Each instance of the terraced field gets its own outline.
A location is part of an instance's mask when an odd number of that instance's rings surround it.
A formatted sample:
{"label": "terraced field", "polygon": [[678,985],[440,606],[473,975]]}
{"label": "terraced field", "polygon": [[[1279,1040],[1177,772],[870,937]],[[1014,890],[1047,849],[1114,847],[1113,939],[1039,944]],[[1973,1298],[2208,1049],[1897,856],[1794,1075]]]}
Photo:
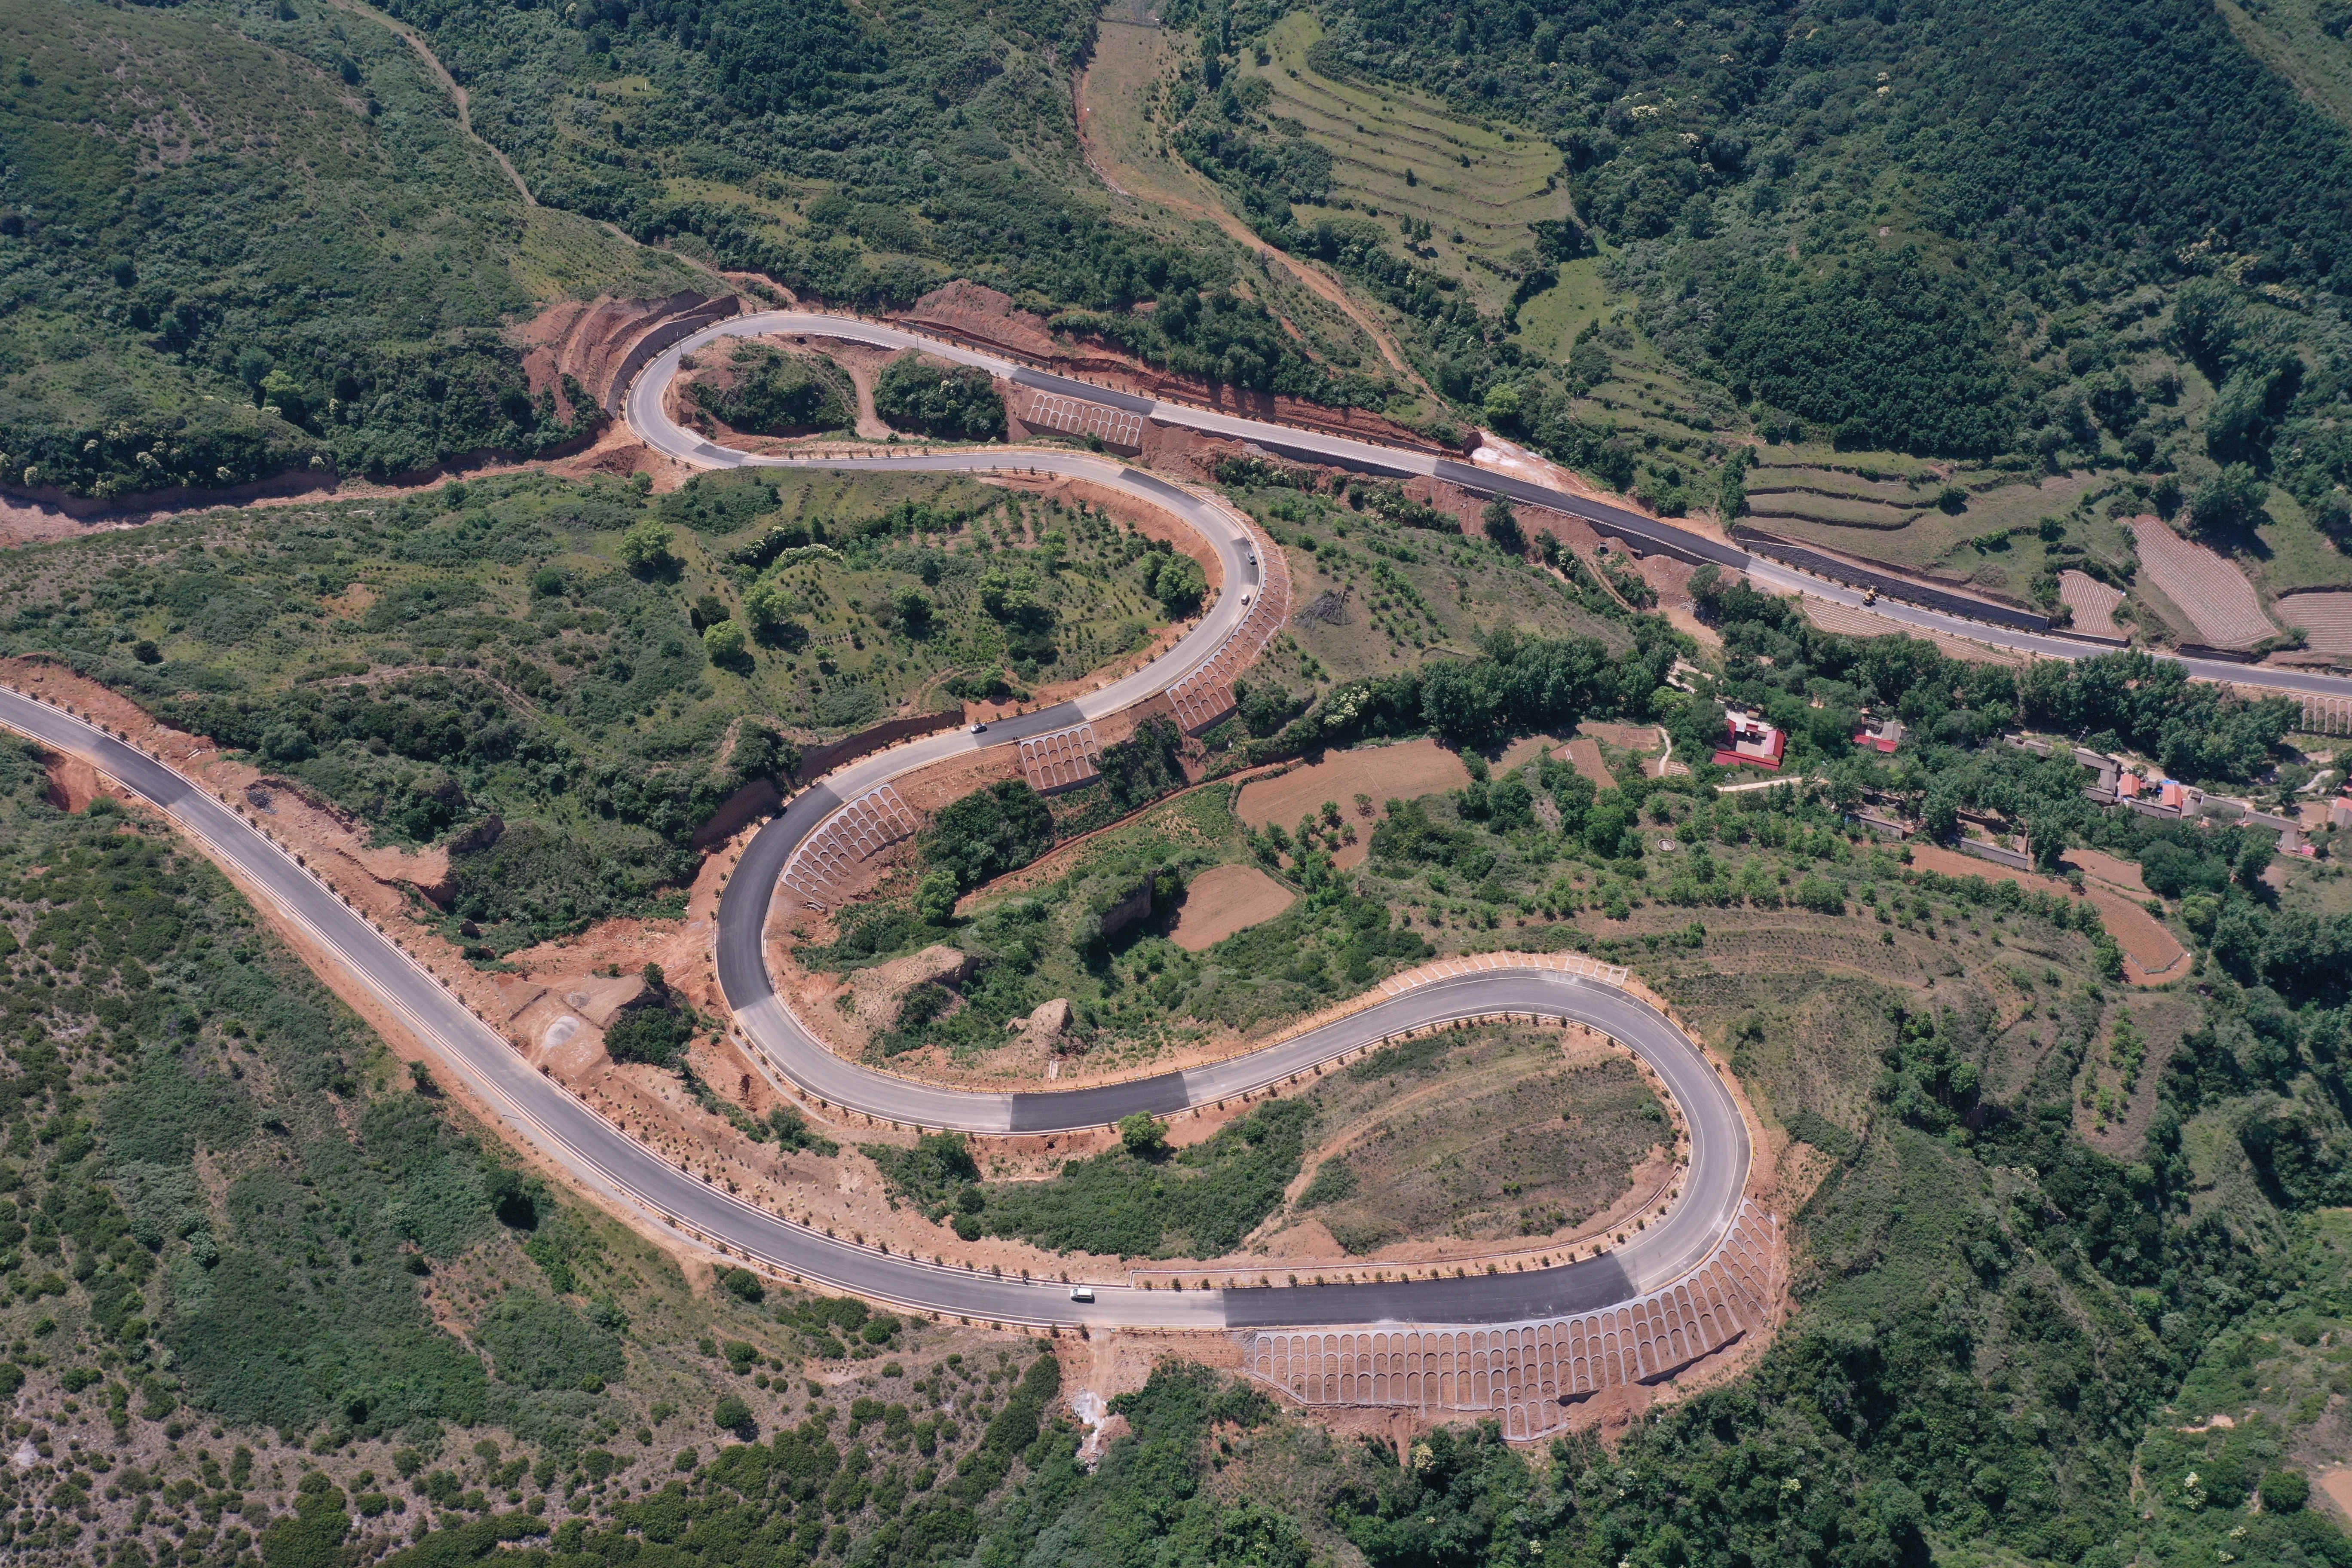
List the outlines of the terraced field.
{"label": "terraced field", "polygon": [[1778,496],[1870,500],[1908,510],[1928,504],[1937,488],[1935,474],[1925,469],[1914,474],[1871,468],[1868,474],[1848,469],[1806,465],[1760,464],[1749,471],[1748,487],[1751,497]]}
{"label": "terraced field", "polygon": [[[1804,460],[1766,463],[1749,470],[1749,513],[1761,528],[1826,547],[1867,554],[1911,570],[1935,568],[1974,579],[1990,590],[2016,598],[2052,562],[2034,527],[2042,517],[2065,514],[2093,481],[2090,476],[2064,475],[2035,479],[1985,470],[1959,470],[1947,478],[1924,465],[1906,459],[1892,467],[1872,467],[1878,459],[1853,453],[1824,458],[1798,447],[1789,457]],[[1964,510],[1952,514],[1933,504],[1947,481],[1967,491]],[[1862,471],[1830,466],[1832,460],[1855,463]]]}
{"label": "terraced field", "polygon": [[2281,621],[2305,630],[2309,648],[2326,653],[2352,656],[2352,592],[2335,591],[2291,595],[2278,599],[2274,607]]}
{"label": "terraced field", "polygon": [[1244,66],[1274,89],[1268,116],[1293,122],[1334,157],[1334,205],[1297,206],[1302,223],[1349,210],[1427,222],[1433,232],[1425,259],[1459,277],[1487,309],[1499,309],[1513,283],[1500,275],[1513,253],[1533,246],[1532,221],[1569,216],[1572,207],[1562,180],[1563,156],[1549,140],[1531,131],[1460,119],[1436,103],[1402,90],[1363,86],[1326,78],[1307,64],[1307,52],[1322,34],[1319,20],[1304,11],[1286,17],[1266,37],[1269,62]]}
{"label": "terraced field", "polygon": [[1493,1026],[1420,1038],[1370,1057],[1318,1092],[1318,1140],[1314,1178],[1300,1190],[1288,1220],[1319,1220],[1340,1247],[1351,1255],[1419,1256],[1413,1243],[1513,1240],[1576,1234],[1634,1187],[1636,1171],[1654,1184],[1659,1171],[1643,1166],[1675,1137],[1667,1113],[1633,1063],[1589,1031]]}
{"label": "terraced field", "polygon": [[1809,524],[1839,531],[1864,530],[1892,533],[1916,522],[1935,494],[1935,476],[1922,473],[1916,481],[1909,476],[1870,470],[1874,477],[1823,466],[1774,466],[1752,468],[1748,481],[1748,512],[1763,526],[1797,532]]}
{"label": "terraced field", "polygon": [[1890,531],[1909,526],[1919,515],[1917,511],[1871,500],[1790,490],[1760,495],[1750,493],[1749,512],[1760,521],[1776,519],[1840,527]]}
{"label": "terraced field", "polygon": [[2069,571],[2060,574],[2061,601],[2073,611],[2073,625],[2075,630],[2097,637],[2125,637],[2129,632],[2116,622],[2114,613],[2126,597],[2123,593],[2080,572]]}
{"label": "terraced field", "polygon": [[2203,641],[2219,647],[2247,647],[2274,635],[2277,631],[2242,571],[2215,552],[2180,537],[2156,517],[2134,518],[2131,522],[2147,578],[2189,620]]}

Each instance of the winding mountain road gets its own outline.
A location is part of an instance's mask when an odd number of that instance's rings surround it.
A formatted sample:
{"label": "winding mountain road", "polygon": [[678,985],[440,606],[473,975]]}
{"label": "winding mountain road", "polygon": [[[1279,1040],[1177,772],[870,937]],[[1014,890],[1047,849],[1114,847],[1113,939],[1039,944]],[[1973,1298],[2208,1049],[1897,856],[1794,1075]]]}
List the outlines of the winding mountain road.
{"label": "winding mountain road", "polygon": [[[1692,1149],[1675,1203],[1610,1251],[1550,1268],[1443,1279],[1186,1291],[1097,1284],[1092,1301],[1073,1300],[1068,1286],[937,1265],[829,1236],[758,1207],[659,1157],[541,1072],[431,973],[264,833],[205,787],[106,731],[41,699],[0,688],[0,724],[81,758],[164,813],[294,923],[352,981],[372,992],[508,1125],[590,1191],[649,1212],[729,1254],[803,1280],[946,1316],[1028,1325],[1274,1330],[1344,1325],[1526,1325],[1558,1319],[1564,1389],[1570,1314],[1581,1325],[1673,1313],[1677,1290],[1686,1310],[1738,1228],[1753,1148],[1738,1104],[1712,1062],[1671,1020],[1622,986],[1496,954],[1486,970],[1413,987],[1278,1045],[1201,1069],[1061,1092],[976,1095],[919,1083],[843,1061],[807,1032],[773,988],[763,935],[793,854],[843,807],[911,771],[959,754],[1066,729],[1157,695],[1202,668],[1242,627],[1261,577],[1258,540],[1237,514],[1189,489],[1090,453],[971,449],[831,460],[753,456],[711,444],[667,418],[661,397],[684,355],[719,337],[799,331],[933,353],[1032,386],[1315,460],[1395,477],[1425,475],[1588,517],[1615,531],[1856,604],[1862,596],[1657,521],[1445,459],[1120,394],[877,323],[793,310],[735,319],[686,339],[655,359],[626,395],[629,423],[655,447],[694,465],[1063,474],[1112,488],[1163,510],[1199,532],[1222,563],[1224,590],[1190,634],[1147,668],[1072,702],[992,725],[986,734],[941,733],[853,762],[796,796],[749,844],[720,903],[715,955],[720,983],[741,1032],[777,1070],[822,1100],[895,1121],[998,1134],[1097,1127],[1138,1110],[1160,1115],[1242,1096],[1411,1030],[1507,1012],[1579,1021],[1620,1040],[1654,1068],[1685,1116]],[[2099,650],[2062,637],[2032,637],[1881,600],[1879,613],[2009,646],[2076,658]],[[2281,688],[2352,696],[2352,680],[2303,676]],[[1707,1331],[1716,1343],[1742,1331],[1737,1307]],[[2217,665],[2221,679],[2299,675]],[[1628,1355],[1611,1380],[1661,1375]],[[1554,1325],[1542,1329],[1547,1379]]]}
{"label": "winding mountain road", "polygon": [[[718,446],[677,426],[663,411],[662,394],[677,373],[678,358],[720,338],[775,332],[832,337],[883,348],[916,348],[940,358],[983,368],[1016,385],[1135,414],[1153,423],[1250,442],[1274,454],[1388,478],[1433,478],[1479,493],[1542,507],[1582,519],[1630,542],[1739,570],[1763,587],[1862,608],[1916,629],[1946,631],[2013,651],[2072,660],[2115,651],[2113,644],[2006,626],[1848,586],[1643,514],[1444,457],[1243,417],[1181,403],[1127,394],[891,324],[818,311],[785,310],[739,316],[687,338],[650,363],[627,395],[626,417],[650,445],[697,467],[791,466],[794,459],[758,457]],[[2206,658],[2176,658],[2194,677],[2297,695],[2352,699],[2352,678]],[[1009,452],[992,460],[983,450],[968,449],[922,459],[860,459],[856,467],[1013,467]],[[1051,469],[1100,480],[1109,474],[1149,478],[1115,461],[1072,453],[1066,468],[1057,457]]]}

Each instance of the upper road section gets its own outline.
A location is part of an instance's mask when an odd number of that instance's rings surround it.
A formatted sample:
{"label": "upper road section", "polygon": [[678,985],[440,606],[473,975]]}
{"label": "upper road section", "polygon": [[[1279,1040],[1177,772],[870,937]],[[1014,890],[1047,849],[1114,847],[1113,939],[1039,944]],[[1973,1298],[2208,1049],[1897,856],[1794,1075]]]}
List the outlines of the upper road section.
{"label": "upper road section", "polygon": [[[1182,403],[1136,396],[888,324],[817,311],[786,310],[736,317],[686,339],[652,362],[627,395],[627,421],[652,447],[702,467],[793,466],[806,459],[757,456],[718,446],[676,425],[662,405],[681,357],[719,338],[790,332],[825,336],[890,349],[915,348],[939,358],[981,367],[1018,384],[1133,412],[1159,424],[1244,441],[1297,458],[1393,478],[1428,477],[1481,494],[1537,505],[1583,519],[1630,542],[1743,571],[1761,586],[1860,607],[1864,593],[1756,555],[1711,537],[1633,511],[1445,458],[1230,415]],[[1921,631],[1942,630],[2025,654],[2073,660],[2113,651],[2112,645],[1997,626],[1936,607],[1894,600],[1883,594],[1870,605],[1876,614]],[[2352,678],[2210,659],[2178,659],[2196,678],[2308,696],[2352,697]],[[1040,468],[1100,479],[1108,472],[1149,478],[1115,462],[1074,454],[1035,460]],[[920,459],[884,458],[887,467],[956,467],[967,472],[982,453],[966,450]]]}

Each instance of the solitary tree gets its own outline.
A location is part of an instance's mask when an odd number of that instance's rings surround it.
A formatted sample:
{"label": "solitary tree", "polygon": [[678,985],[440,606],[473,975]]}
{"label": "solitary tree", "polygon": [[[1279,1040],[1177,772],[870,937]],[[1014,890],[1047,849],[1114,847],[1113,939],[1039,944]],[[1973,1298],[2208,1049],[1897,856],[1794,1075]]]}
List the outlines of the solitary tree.
{"label": "solitary tree", "polygon": [[2069,842],[2066,833],[2058,824],[2046,820],[2027,824],[2030,851],[2036,868],[2047,873],[2056,874],[2063,868],[2063,858]]}
{"label": "solitary tree", "polygon": [[954,876],[944,870],[935,870],[925,876],[919,886],[915,900],[918,912],[927,923],[946,926],[953,917],[959,891]]}
{"label": "solitary tree", "polygon": [[644,576],[658,575],[668,568],[674,560],[669,548],[673,536],[672,530],[656,519],[646,518],[632,525],[623,535],[620,551],[623,562],[632,572]]}
{"label": "solitary tree", "polygon": [[2206,532],[2254,524],[2268,497],[2269,486],[2251,465],[2233,462],[2198,488],[2189,502],[2190,518],[2198,531]]}
{"label": "solitary tree", "polygon": [[1148,1158],[1161,1152],[1166,1147],[1165,1128],[1157,1119],[1145,1112],[1137,1112],[1123,1119],[1118,1125],[1123,1145],[1129,1153],[1140,1158]]}
{"label": "solitary tree", "polygon": [[706,655],[715,666],[727,668],[749,668],[748,640],[742,627],[731,618],[716,621],[704,629],[701,638]]}

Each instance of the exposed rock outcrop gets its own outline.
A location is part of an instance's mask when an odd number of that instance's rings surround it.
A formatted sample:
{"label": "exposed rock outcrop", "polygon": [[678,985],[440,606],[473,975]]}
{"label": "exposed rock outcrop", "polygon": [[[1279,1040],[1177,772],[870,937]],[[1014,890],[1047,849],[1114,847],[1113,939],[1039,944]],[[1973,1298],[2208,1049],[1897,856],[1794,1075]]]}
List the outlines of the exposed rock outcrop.
{"label": "exposed rock outcrop", "polygon": [[908,993],[925,983],[953,986],[972,973],[975,963],[971,955],[943,944],[935,944],[915,954],[856,972],[850,984],[856,1018],[870,1026],[887,1026],[897,1016],[899,1006]]}

